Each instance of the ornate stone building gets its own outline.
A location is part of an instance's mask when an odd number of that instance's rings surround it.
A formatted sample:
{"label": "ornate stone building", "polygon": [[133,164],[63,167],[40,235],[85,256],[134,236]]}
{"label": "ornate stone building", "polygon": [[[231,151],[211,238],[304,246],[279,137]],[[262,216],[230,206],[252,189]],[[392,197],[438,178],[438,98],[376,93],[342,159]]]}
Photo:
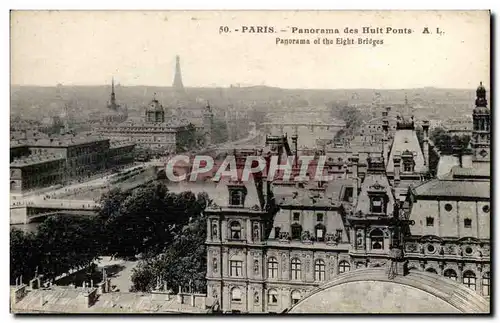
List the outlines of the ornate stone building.
{"label": "ornate stone building", "polygon": [[98,128],[97,131],[104,136],[114,140],[129,141],[135,144],[137,148],[143,148],[152,150],[161,154],[175,153],[178,136],[182,136],[188,129],[189,122],[183,119],[179,119],[175,116],[170,116],[167,121],[165,109],[155,97],[145,109],[144,118],[144,122],[138,122],[128,121],[120,124],[103,126]]}
{"label": "ornate stone building", "polygon": [[[413,120],[400,119],[391,142],[378,152],[366,155],[366,162],[360,161],[359,152],[350,152],[341,166],[345,175],[327,183],[296,183],[294,186],[282,181],[270,182],[266,170],[254,176],[254,181],[227,183],[227,202],[207,208],[207,304],[218,303],[224,312],[280,312],[296,308],[303,298],[310,299],[333,281],[365,281],[366,284],[372,274],[377,281],[386,281],[377,285],[378,292],[400,282],[432,293],[432,283],[446,291],[455,290],[484,310],[490,293],[490,186],[484,153],[488,151],[489,121],[477,121],[476,134],[488,134],[482,141],[479,137],[472,145],[470,154],[463,158],[470,160],[453,169],[445,180],[427,179],[428,150],[425,133],[423,147],[417,141]],[[267,154],[295,155],[285,136],[267,137]],[[479,111],[474,116],[482,120],[490,120],[482,98],[485,95],[482,87],[478,88]],[[434,293],[460,311],[471,307],[462,301],[454,301],[452,295]],[[478,149],[481,161],[475,157]]]}

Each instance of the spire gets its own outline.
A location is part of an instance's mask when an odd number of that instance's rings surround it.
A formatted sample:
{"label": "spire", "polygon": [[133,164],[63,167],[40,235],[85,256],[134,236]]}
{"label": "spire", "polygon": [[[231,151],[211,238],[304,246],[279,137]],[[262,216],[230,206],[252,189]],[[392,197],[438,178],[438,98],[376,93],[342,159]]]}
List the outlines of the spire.
{"label": "spire", "polygon": [[114,81],[114,77],[112,77],[112,87],[110,103],[111,108],[114,109],[116,108],[116,101],[115,92]]}
{"label": "spire", "polygon": [[184,87],[183,87],[181,71],[180,64],[180,56],[178,55],[177,54],[176,59],[175,74],[173,83],[173,87],[176,92],[184,92]]}

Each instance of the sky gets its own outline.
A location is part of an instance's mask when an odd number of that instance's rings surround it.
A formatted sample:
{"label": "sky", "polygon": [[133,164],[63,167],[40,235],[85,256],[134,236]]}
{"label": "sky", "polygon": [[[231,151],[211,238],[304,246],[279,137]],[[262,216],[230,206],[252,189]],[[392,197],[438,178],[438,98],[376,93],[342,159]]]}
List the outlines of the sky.
{"label": "sky", "polygon": [[[324,89],[351,88],[399,89],[429,87],[474,89],[480,81],[489,86],[490,56],[490,17],[487,11],[417,11],[345,11],[339,12],[315,11],[87,11],[16,11],[11,13],[11,85],[94,85],[109,84],[112,77],[121,85],[171,86],[174,75],[176,55],[180,55],[183,81],[185,87],[226,87],[232,84],[273,86],[285,88],[320,88]],[[337,28],[342,33],[346,27],[360,30],[364,27],[404,29],[413,29],[411,34],[342,34],[337,35],[295,34],[289,31],[294,26],[301,28]],[[384,40],[382,45],[276,45],[276,37],[284,39],[320,39],[352,38],[356,43],[360,37]],[[236,32],[244,26],[273,26],[277,32],[285,28],[286,32],[255,34]],[[229,33],[219,33],[223,25],[233,30]],[[438,35],[435,31],[438,26],[445,34]],[[426,26],[433,34],[422,34]]]}

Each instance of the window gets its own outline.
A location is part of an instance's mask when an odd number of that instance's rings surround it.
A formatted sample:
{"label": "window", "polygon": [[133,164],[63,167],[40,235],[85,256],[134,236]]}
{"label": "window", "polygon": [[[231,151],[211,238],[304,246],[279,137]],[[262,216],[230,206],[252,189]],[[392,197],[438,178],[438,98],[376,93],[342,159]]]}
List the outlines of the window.
{"label": "window", "polygon": [[302,226],[298,224],[292,224],[291,228],[292,230],[292,239],[300,240],[301,238],[302,230]]}
{"label": "window", "polygon": [[336,238],[337,242],[341,242],[342,241],[343,231],[342,229],[336,229]]}
{"label": "window", "polygon": [[345,202],[352,202],[353,194],[353,188],[351,187],[346,187],[344,191],[343,199],[341,199]]}
{"label": "window", "polygon": [[325,263],[323,260],[319,259],[315,261],[315,280],[318,281],[324,281],[325,279]]}
{"label": "window", "polygon": [[380,250],[384,249],[384,235],[381,229],[375,229],[370,233],[371,245],[371,249],[376,250]]}
{"label": "window", "polygon": [[231,291],[231,301],[240,302],[241,300],[241,291],[238,287],[234,287]]}
{"label": "window", "polygon": [[276,258],[274,257],[270,257],[268,260],[267,264],[268,268],[268,278],[277,278],[278,272],[278,262]]}
{"label": "window", "polygon": [[373,197],[371,200],[371,212],[374,213],[383,213],[383,198],[381,197]]}
{"label": "window", "polygon": [[427,247],[427,251],[430,253],[433,253],[435,251],[435,247],[431,244],[430,243]]}
{"label": "window", "polygon": [[342,273],[350,271],[350,264],[346,261],[341,261],[339,264],[339,273]]}
{"label": "window", "polygon": [[427,272],[435,274],[437,274],[437,271],[433,268],[429,268],[425,271]]}
{"label": "window", "polygon": [[403,167],[403,171],[406,172],[413,172],[414,170],[413,163],[411,163],[407,162],[409,163],[404,163]]}
{"label": "window", "polygon": [[483,275],[482,280],[482,292],[483,296],[489,296],[490,294],[490,274],[491,273],[487,272]]}
{"label": "window", "polygon": [[242,192],[240,191],[232,191],[231,194],[231,205],[236,205],[234,206],[242,205]]}
{"label": "window", "polygon": [[468,287],[474,290],[476,290],[476,277],[474,273],[470,271],[466,271],[463,275],[463,284]]}
{"label": "window", "polygon": [[294,257],[291,261],[291,269],[292,279],[297,280],[299,280],[301,277],[301,263],[299,259],[295,258]]}
{"label": "window", "polygon": [[238,261],[232,260],[230,262],[230,276],[237,277],[241,277],[242,275],[242,270],[243,266],[242,265],[242,261]]}
{"label": "window", "polygon": [[241,226],[239,222],[237,221],[233,221],[230,226],[230,230],[231,238],[232,239],[238,240],[241,239]]}
{"label": "window", "polygon": [[300,222],[300,212],[294,212],[293,215],[293,221],[296,222]]}
{"label": "window", "polygon": [[278,227],[276,227],[274,228],[275,234],[275,238],[278,239],[280,235],[280,229],[282,228]]}
{"label": "window", "polygon": [[447,269],[446,271],[445,269],[444,276],[447,278],[451,279],[455,281],[457,280],[457,276],[456,272],[452,269]]}
{"label": "window", "polygon": [[464,227],[467,228],[471,228],[472,220],[469,218],[465,218],[464,221]]}
{"label": "window", "polygon": [[268,303],[272,305],[276,305],[278,302],[278,292],[274,289],[270,289],[268,292]]}
{"label": "window", "polygon": [[434,226],[434,218],[432,217],[427,217],[426,220],[426,226],[430,227]]}
{"label": "window", "polygon": [[324,241],[325,237],[325,233],[326,229],[324,225],[320,224],[317,224],[315,228],[315,232],[316,240],[321,242]]}
{"label": "window", "polygon": [[322,213],[317,213],[316,218],[317,222],[323,222],[324,218],[324,214]]}
{"label": "window", "polygon": [[293,305],[297,304],[300,300],[301,299],[301,295],[299,291],[294,290],[293,292],[292,290],[291,297],[291,301],[292,305]]}
{"label": "window", "polygon": [[445,204],[445,207],[444,207],[447,212],[450,212],[453,208],[451,204],[449,203]]}

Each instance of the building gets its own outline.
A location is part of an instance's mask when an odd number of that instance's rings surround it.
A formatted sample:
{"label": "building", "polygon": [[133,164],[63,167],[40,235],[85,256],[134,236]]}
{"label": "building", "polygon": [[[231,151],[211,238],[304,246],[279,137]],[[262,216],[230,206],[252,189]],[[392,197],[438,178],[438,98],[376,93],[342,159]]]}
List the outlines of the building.
{"label": "building", "polygon": [[[429,173],[429,158],[428,123],[423,123],[424,138],[421,146],[416,135],[413,118],[398,120],[393,138],[383,137],[383,145],[378,152],[370,152],[362,162],[358,152],[345,153],[342,163],[331,158],[333,168],[340,166],[344,175],[327,183],[301,183],[269,182],[266,170],[254,176],[254,181],[219,183],[227,188],[227,200],[207,208],[207,304],[218,304],[223,311],[280,313],[284,311],[299,312],[315,311],[314,305],[342,310],[345,295],[346,308],[359,303],[368,304],[373,300],[363,301],[363,294],[379,298],[374,303],[390,312],[413,308],[411,296],[423,297],[414,303],[419,312],[488,312],[490,289],[490,232],[489,134],[489,112],[486,106],[484,89],[481,85],[477,91],[476,107],[473,112],[475,140],[460,166],[453,168],[446,179],[431,179]],[[267,136],[266,154],[297,156],[296,137],[293,145],[288,145],[288,137],[284,136]],[[375,306],[366,311],[378,311]],[[389,296],[390,303],[382,301]]]}
{"label": "building", "polygon": [[160,154],[167,154],[174,153],[177,147],[178,137],[188,132],[189,121],[183,119],[181,120],[174,116],[166,118],[166,113],[164,108],[156,98],[153,98],[149,105],[145,109],[144,118],[142,122],[137,122],[129,121],[122,123],[102,126],[97,129],[97,132],[110,139],[121,141],[129,141],[135,144],[138,149],[149,149]]}
{"label": "building", "polygon": [[19,192],[63,183],[74,180],[84,180],[89,178],[93,175],[101,173],[112,167],[133,162],[135,144],[128,142],[115,142],[105,138],[88,134],[79,136],[67,135],[55,137],[33,137],[11,141],[10,186],[12,192]]}
{"label": "building", "polygon": [[16,193],[35,188],[45,187],[61,183],[65,177],[65,159],[61,154],[47,153],[35,154],[22,158],[13,160],[10,165],[10,188],[11,192]]}
{"label": "building", "polygon": [[461,157],[460,165],[453,167],[447,176],[434,179],[412,188],[409,193],[407,200],[410,206],[410,218],[415,224],[409,227],[410,235],[406,237],[405,252],[409,260],[410,267],[435,273],[461,282],[485,297],[489,297],[491,285],[490,258],[490,191],[490,164],[489,160],[490,140],[490,121],[486,98],[486,91],[482,84],[477,89],[476,106],[473,111],[474,128],[472,145]]}

